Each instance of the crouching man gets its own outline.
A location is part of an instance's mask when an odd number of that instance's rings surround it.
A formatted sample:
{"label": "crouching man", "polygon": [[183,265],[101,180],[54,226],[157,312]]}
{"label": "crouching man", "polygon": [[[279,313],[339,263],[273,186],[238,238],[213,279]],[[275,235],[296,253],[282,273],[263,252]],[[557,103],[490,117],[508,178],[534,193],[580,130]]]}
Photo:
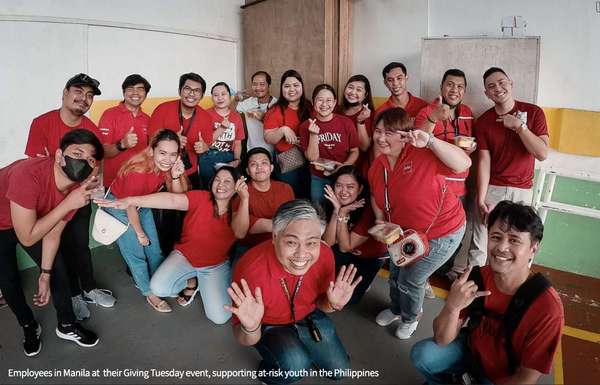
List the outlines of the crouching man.
{"label": "crouching man", "polygon": [[[564,323],[563,307],[557,293],[540,273],[532,274],[530,264],[540,245],[543,234],[543,223],[531,207],[504,200],[498,204],[488,216],[488,266],[470,268],[459,278],[452,285],[444,307],[433,323],[434,337],[418,342],[411,351],[411,359],[416,368],[425,376],[429,384],[448,383],[467,383],[532,384],[537,383],[542,373],[548,374],[561,336]],[[462,328],[468,318],[468,326]]]}
{"label": "crouching man", "polygon": [[263,358],[259,366],[259,379],[265,383],[282,384],[295,382],[307,374],[313,363],[319,368],[334,372],[334,378],[341,378],[344,370],[349,369],[349,358],[327,313],[341,310],[348,302],[361,278],[355,278],[356,268],[352,265],[342,267],[337,277],[334,277],[335,266],[333,253],[327,244],[321,241],[322,225],[317,212],[309,202],[302,200],[293,200],[282,205],[277,211],[273,219],[273,238],[258,245],[247,252],[234,269],[233,282],[228,291],[233,301],[232,307],[226,306],[233,314],[233,332],[239,343],[246,346],[254,346]]}

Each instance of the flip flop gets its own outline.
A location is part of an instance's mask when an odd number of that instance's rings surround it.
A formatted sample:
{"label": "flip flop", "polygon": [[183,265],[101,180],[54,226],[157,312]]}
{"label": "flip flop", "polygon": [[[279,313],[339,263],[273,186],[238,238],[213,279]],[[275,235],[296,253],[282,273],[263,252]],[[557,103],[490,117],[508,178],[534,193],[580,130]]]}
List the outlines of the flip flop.
{"label": "flip flop", "polygon": [[[195,296],[198,292],[198,286],[196,285],[196,286],[191,288],[189,287],[184,288],[183,290],[178,293],[177,302],[180,306],[185,307],[186,307],[192,303],[195,297]],[[187,291],[193,291],[192,295],[184,293]]]}

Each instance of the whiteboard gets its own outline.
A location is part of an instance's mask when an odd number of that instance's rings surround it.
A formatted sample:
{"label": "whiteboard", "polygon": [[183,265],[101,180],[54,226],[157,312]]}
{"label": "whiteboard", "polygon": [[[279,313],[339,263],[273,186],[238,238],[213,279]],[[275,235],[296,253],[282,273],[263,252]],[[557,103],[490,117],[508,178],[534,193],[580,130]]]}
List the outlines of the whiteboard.
{"label": "whiteboard", "polygon": [[494,104],[484,95],[483,74],[489,67],[501,67],[513,81],[513,96],[519,100],[536,104],[537,99],[540,55],[540,37],[505,38],[491,37],[460,37],[458,38],[423,38],[422,43],[421,68],[421,83],[420,96],[427,100],[432,100],[440,94],[440,85],[442,76],[447,69],[458,68],[465,72],[468,84],[464,102],[471,107],[476,117]]}

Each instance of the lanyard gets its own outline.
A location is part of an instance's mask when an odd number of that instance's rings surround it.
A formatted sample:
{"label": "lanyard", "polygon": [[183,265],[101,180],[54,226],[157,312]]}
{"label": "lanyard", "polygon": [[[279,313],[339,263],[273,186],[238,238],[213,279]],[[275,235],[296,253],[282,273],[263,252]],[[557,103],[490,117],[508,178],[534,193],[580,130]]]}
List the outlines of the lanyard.
{"label": "lanyard", "polygon": [[[271,95],[266,103],[265,111],[269,109],[271,101],[273,100],[273,96]],[[257,107],[260,111],[261,109],[261,104],[263,104],[258,101],[258,97],[257,100]]]}
{"label": "lanyard", "polygon": [[178,106],[179,119],[180,129],[182,133],[182,135],[186,136],[188,131],[192,127],[196,113],[196,109],[194,108],[193,112],[188,125],[187,130],[183,131],[183,125],[184,119],[181,106],[181,101]]}
{"label": "lanyard", "polygon": [[303,277],[304,276],[300,276],[295,286],[293,295],[291,295],[285,280],[284,278],[280,278],[280,283],[287,298],[290,305],[290,307],[292,318],[293,323],[295,324],[296,320],[294,300],[299,290],[302,283]]}

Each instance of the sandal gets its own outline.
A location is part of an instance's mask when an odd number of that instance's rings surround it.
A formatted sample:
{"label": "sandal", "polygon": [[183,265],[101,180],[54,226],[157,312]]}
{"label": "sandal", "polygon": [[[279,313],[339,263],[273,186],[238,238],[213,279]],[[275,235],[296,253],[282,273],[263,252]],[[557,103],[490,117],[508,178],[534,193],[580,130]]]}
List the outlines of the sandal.
{"label": "sandal", "polygon": [[168,313],[172,312],[172,308],[170,306],[166,301],[161,299],[159,303],[157,304],[153,303],[150,299],[150,297],[146,297],[147,302],[158,312],[164,313]]}
{"label": "sandal", "polygon": [[197,280],[196,283],[195,287],[187,287],[178,293],[177,299],[176,299],[178,304],[183,307],[186,307],[193,302],[194,298],[198,291],[198,289]]}

